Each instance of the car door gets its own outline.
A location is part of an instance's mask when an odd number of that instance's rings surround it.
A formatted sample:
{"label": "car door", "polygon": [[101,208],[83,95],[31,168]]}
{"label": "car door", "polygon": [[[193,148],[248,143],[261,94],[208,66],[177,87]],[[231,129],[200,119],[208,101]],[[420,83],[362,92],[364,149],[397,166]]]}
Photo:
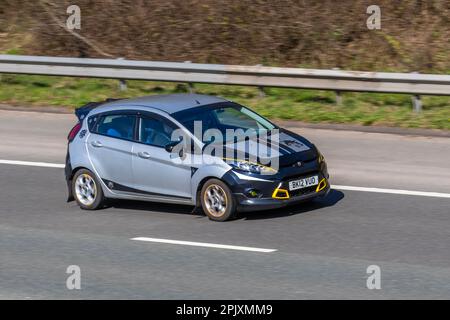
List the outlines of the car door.
{"label": "car door", "polygon": [[165,196],[189,199],[191,198],[191,166],[173,160],[179,155],[165,151],[165,146],[171,142],[171,134],[178,127],[167,119],[159,115],[151,113],[146,113],[138,117],[138,140],[133,146],[133,153],[132,162],[135,185],[135,188],[154,196]]}
{"label": "car door", "polygon": [[115,112],[101,115],[87,140],[87,150],[93,167],[97,174],[105,183],[109,189],[117,191],[126,191],[127,187],[131,186],[133,182],[132,161],[132,147],[135,134],[136,116],[133,112],[129,112],[119,113]]}

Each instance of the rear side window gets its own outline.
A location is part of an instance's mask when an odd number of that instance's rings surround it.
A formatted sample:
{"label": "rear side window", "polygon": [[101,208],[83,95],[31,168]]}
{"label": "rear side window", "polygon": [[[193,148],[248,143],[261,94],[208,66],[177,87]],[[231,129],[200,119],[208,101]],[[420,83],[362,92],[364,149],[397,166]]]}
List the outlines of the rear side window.
{"label": "rear side window", "polygon": [[91,132],[94,131],[95,125],[96,124],[99,117],[98,115],[94,115],[94,116],[89,117],[87,121],[88,127]]}
{"label": "rear side window", "polygon": [[133,140],[134,134],[134,128],[136,116],[132,115],[108,115],[101,117],[98,123],[96,133],[112,137],[130,140]]}

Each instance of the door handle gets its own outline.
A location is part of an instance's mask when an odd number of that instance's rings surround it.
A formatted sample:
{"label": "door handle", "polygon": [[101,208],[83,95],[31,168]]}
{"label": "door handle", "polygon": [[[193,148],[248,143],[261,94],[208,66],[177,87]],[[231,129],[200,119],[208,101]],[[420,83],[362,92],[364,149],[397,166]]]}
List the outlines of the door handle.
{"label": "door handle", "polygon": [[152,156],[147,152],[138,152],[138,156],[141,158],[146,159],[148,159]]}
{"label": "door handle", "polygon": [[99,148],[103,146],[103,144],[99,141],[94,141],[90,143],[92,144],[91,145],[94,147]]}

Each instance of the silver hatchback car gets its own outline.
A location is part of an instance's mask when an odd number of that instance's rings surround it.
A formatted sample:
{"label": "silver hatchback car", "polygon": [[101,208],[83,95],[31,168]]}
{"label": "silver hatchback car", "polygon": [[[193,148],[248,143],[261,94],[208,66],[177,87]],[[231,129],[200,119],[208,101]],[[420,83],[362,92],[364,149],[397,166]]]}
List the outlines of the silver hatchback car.
{"label": "silver hatchback car", "polygon": [[135,99],[111,100],[88,104],[75,110],[79,121],[69,133],[65,172],[69,195],[67,201],[76,200],[82,209],[91,210],[102,208],[107,199],[130,199],[191,205],[202,209],[209,218],[216,221],[223,221],[233,218],[238,211],[252,211],[276,208],[324,196],[329,192],[328,171],[324,158],[315,146],[303,137],[281,128],[247,108],[236,103],[217,97],[194,94],[154,95]]}

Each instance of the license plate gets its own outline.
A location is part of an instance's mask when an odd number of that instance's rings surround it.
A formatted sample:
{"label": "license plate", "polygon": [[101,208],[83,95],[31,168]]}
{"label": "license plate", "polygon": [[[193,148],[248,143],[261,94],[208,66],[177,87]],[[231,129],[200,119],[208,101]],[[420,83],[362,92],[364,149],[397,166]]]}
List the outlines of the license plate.
{"label": "license plate", "polygon": [[302,178],[304,179],[294,180],[289,182],[289,189],[290,191],[304,188],[316,185],[318,185],[318,176],[311,176],[313,177]]}

